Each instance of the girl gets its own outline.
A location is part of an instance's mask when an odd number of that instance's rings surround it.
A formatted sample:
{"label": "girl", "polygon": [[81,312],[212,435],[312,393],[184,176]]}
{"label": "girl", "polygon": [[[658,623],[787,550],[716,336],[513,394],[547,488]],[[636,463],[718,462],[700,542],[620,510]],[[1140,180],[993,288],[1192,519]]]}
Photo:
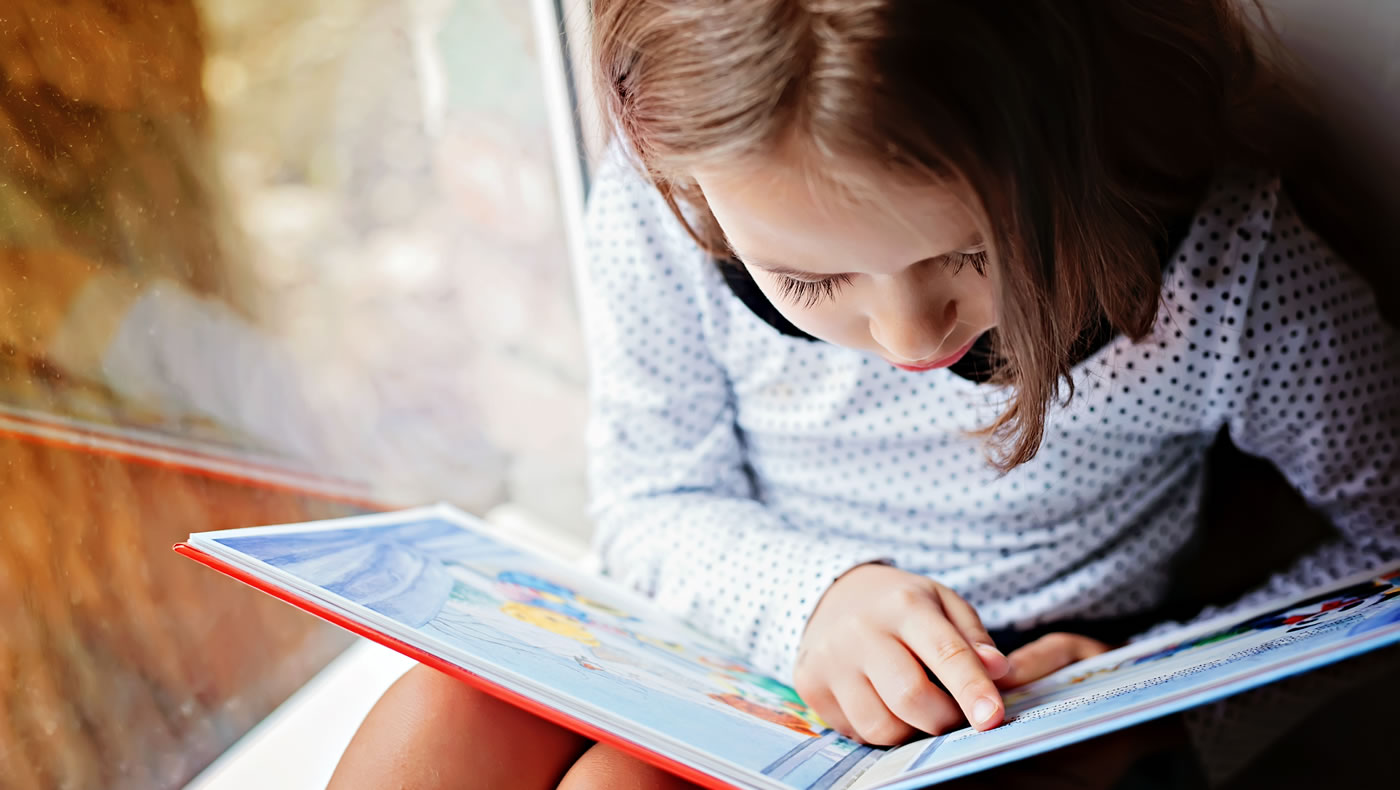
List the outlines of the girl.
{"label": "girl", "polygon": [[[994,728],[1004,717],[1000,691],[1102,650],[1165,616],[1171,567],[1194,532],[1207,447],[1222,427],[1244,451],[1271,460],[1337,533],[1237,603],[1294,591],[1400,557],[1400,468],[1397,346],[1365,285],[1300,217],[1288,186],[1302,169],[1302,117],[1281,80],[1255,56],[1243,24],[1225,0],[1045,0],[1005,4],[973,0],[595,0],[595,58],[601,96],[620,137],[591,198],[592,254],[582,286],[595,380],[591,440],[599,554],[609,573],[744,651],[759,667],[792,679],[801,696],[838,730],[883,745],[961,725]],[[341,764],[334,787],[660,787],[675,783],[645,766],[418,669],[384,698]],[[1079,781],[1106,787],[1175,726],[1104,743]],[[1179,733],[1211,743],[1209,709]]]}

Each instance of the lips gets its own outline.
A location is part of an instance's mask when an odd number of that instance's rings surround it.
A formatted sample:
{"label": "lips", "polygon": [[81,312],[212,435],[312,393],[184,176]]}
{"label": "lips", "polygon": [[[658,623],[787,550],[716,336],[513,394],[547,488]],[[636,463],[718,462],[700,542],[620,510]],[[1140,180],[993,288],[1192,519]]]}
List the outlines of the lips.
{"label": "lips", "polygon": [[908,365],[891,362],[894,366],[903,370],[914,372],[920,372],[948,367],[957,363],[968,353],[976,342],[974,337],[955,353],[946,357],[929,362],[916,365]]}

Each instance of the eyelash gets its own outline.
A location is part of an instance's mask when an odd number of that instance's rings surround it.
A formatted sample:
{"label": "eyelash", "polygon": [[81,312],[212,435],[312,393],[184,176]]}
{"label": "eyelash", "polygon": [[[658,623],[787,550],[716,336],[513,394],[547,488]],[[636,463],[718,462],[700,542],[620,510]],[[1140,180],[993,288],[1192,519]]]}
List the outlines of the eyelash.
{"label": "eyelash", "polygon": [[778,285],[779,295],[789,301],[810,309],[823,302],[833,299],[840,289],[850,282],[850,275],[837,275],[837,276],[818,281],[800,280],[785,276],[780,277]]}
{"label": "eyelash", "polygon": [[[779,295],[789,301],[810,309],[825,301],[833,300],[841,289],[850,283],[850,275],[839,275],[819,281],[798,280],[790,277],[782,276],[778,284]],[[970,266],[980,275],[985,276],[987,261],[987,254],[985,249],[970,253],[955,252],[943,257],[942,263],[945,268],[951,267],[954,275],[962,271],[965,267]]]}
{"label": "eyelash", "polygon": [[944,267],[952,267],[954,275],[958,274],[964,267],[971,266],[976,273],[985,277],[988,259],[987,252],[984,248],[970,253],[960,252],[954,252],[943,259]]}

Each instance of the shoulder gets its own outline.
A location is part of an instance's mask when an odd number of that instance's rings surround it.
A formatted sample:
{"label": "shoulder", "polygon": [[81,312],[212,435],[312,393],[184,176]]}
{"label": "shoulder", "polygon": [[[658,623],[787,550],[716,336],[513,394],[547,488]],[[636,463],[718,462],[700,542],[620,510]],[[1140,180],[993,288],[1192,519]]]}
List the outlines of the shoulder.
{"label": "shoulder", "polygon": [[599,162],[588,199],[585,232],[589,259],[586,274],[592,277],[615,275],[652,281],[662,277],[692,280],[714,266],[709,256],[696,244],[660,193],[620,145],[614,142]]}
{"label": "shoulder", "polygon": [[1294,325],[1335,306],[1336,301],[1370,292],[1366,284],[1298,215],[1276,175],[1235,171],[1221,176],[1214,183],[1192,221],[1190,229],[1164,270],[1162,319],[1179,323],[1203,337],[1236,335]]}
{"label": "shoulder", "polygon": [[668,209],[657,190],[646,180],[639,169],[620,145],[612,144],[596,166],[587,201],[586,232],[590,252],[595,253],[648,240],[655,245],[657,231],[665,228]]}
{"label": "shoulder", "polygon": [[1242,405],[1235,397],[1265,385],[1276,386],[1283,376],[1295,374],[1338,354],[1372,353],[1385,330],[1369,286],[1299,217],[1278,178],[1269,174],[1233,173],[1222,175],[1211,188],[1164,273],[1163,291],[1156,332],[1157,338],[1185,363],[1210,405],[1225,410],[1215,415],[1225,419]]}
{"label": "shoulder", "polygon": [[1175,338],[1214,339],[1209,345],[1229,341],[1248,306],[1258,280],[1259,262],[1271,249],[1283,191],[1277,178],[1267,174],[1229,173],[1215,180],[1191,221],[1189,228],[1165,267],[1158,332]]}
{"label": "shoulder", "polygon": [[[624,327],[632,343],[670,342],[678,338],[697,339],[707,346],[727,328],[733,299],[717,263],[697,244],[658,191],[618,144],[613,145],[598,165],[589,198],[586,228],[586,254],[578,273],[579,301],[586,325],[595,328],[611,325]],[[594,342],[606,342],[596,336]]]}
{"label": "shoulder", "polygon": [[695,260],[708,260],[709,256],[700,249],[685,227],[677,218],[660,192],[644,174],[641,167],[620,143],[612,143],[602,157],[596,168],[588,198],[586,232],[591,249],[615,247],[639,249],[644,247],[665,257],[682,257]]}

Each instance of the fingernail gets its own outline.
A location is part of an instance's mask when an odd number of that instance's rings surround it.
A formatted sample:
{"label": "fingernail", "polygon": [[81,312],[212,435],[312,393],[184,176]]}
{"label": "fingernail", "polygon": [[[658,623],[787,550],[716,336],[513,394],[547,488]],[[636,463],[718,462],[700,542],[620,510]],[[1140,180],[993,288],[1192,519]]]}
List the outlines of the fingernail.
{"label": "fingernail", "polygon": [[998,648],[991,644],[985,643],[978,643],[974,647],[981,652],[1003,658],[1007,658]]}
{"label": "fingernail", "polygon": [[985,724],[995,717],[998,710],[998,706],[996,702],[988,698],[981,698],[973,707],[972,713],[975,723],[980,724]]}

